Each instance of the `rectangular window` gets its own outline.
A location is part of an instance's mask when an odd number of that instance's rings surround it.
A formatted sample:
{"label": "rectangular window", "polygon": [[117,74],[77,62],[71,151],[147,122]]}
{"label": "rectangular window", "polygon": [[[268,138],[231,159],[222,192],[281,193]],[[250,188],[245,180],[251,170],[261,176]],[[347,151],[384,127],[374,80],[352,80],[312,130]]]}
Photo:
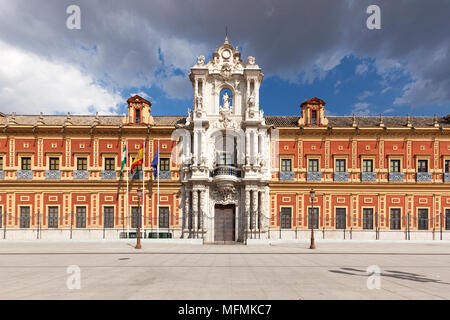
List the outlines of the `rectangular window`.
{"label": "rectangular window", "polygon": [[346,208],[336,208],[336,229],[346,229]]}
{"label": "rectangular window", "polygon": [[30,228],[30,207],[21,207],[20,210],[20,228]]}
{"label": "rectangular window", "polygon": [[141,111],[140,109],[135,109],[135,123],[138,124],[140,123],[141,114],[140,110]]}
{"label": "rectangular window", "polygon": [[59,170],[59,158],[54,157],[50,157],[52,158],[49,158],[49,170]]}
{"label": "rectangular window", "polygon": [[114,207],[112,206],[105,206],[104,209],[104,228],[114,228]]}
{"label": "rectangular window", "polygon": [[397,208],[394,208],[390,209],[390,229],[393,230],[400,230],[401,228],[401,210]]}
{"label": "rectangular window", "polygon": [[21,170],[31,170],[31,157],[22,157],[21,160]]}
{"label": "rectangular window", "polygon": [[280,227],[283,229],[290,229],[291,227],[291,220],[292,216],[291,212],[291,208],[281,208],[280,219]]}
{"label": "rectangular window", "polygon": [[418,169],[417,167],[418,171],[416,172],[428,172],[428,161],[426,160],[418,160]]}
{"label": "rectangular window", "polygon": [[450,209],[446,209],[445,218],[445,228],[446,230],[450,230]]}
{"label": "rectangular window", "polygon": [[[318,229],[319,223],[319,208],[314,207],[314,228],[317,229]],[[312,208],[308,208],[308,228],[311,229],[312,215],[311,216]]]}
{"label": "rectangular window", "polygon": [[131,225],[131,228],[137,228],[138,224],[138,219],[139,207],[132,207]]}
{"label": "rectangular window", "polygon": [[76,228],[86,228],[86,207],[76,207]]}
{"label": "rectangular window", "polygon": [[170,223],[169,219],[170,215],[169,207],[159,207],[159,228],[169,228]]}
{"label": "rectangular window", "polygon": [[0,170],[3,170],[3,157],[0,157]]}
{"label": "rectangular window", "polygon": [[159,170],[162,171],[170,171],[170,159],[168,158],[160,158],[160,166]]}
{"label": "rectangular window", "polygon": [[363,160],[363,172],[373,172],[373,160],[371,159],[366,159],[368,160]]}
{"label": "rectangular window", "polygon": [[428,209],[418,209],[418,230],[428,230]]}
{"label": "rectangular window", "polygon": [[450,160],[445,160],[445,173],[450,173]]}
{"label": "rectangular window", "polygon": [[312,110],[311,113],[311,124],[313,125],[317,125],[317,112],[316,110]]}
{"label": "rectangular window", "polygon": [[[138,171],[142,171],[142,164],[138,164],[140,165],[137,165],[135,170]],[[132,158],[131,161],[132,164],[136,158]]]}
{"label": "rectangular window", "polygon": [[336,166],[335,171],[338,172],[346,172],[346,160],[344,159],[336,159]]}
{"label": "rectangular window", "polygon": [[292,160],[290,159],[282,159],[281,162],[281,171],[291,172],[292,170]]}
{"label": "rectangular window", "polygon": [[115,169],[115,158],[105,158],[105,171],[114,171]]}
{"label": "rectangular window", "polygon": [[48,207],[48,228],[58,228],[58,207],[54,206],[50,206],[52,207]]}
{"label": "rectangular window", "polygon": [[400,172],[400,160],[391,160],[390,163],[390,172]]}
{"label": "rectangular window", "polygon": [[3,219],[2,208],[1,206],[0,208],[0,228],[2,228]]}
{"label": "rectangular window", "polygon": [[87,158],[77,158],[77,170],[87,170]]}
{"label": "rectangular window", "polygon": [[317,159],[309,159],[308,164],[308,171],[311,172],[318,172],[319,170],[319,160]]}
{"label": "rectangular window", "polygon": [[364,208],[363,211],[363,229],[373,229],[373,208]]}

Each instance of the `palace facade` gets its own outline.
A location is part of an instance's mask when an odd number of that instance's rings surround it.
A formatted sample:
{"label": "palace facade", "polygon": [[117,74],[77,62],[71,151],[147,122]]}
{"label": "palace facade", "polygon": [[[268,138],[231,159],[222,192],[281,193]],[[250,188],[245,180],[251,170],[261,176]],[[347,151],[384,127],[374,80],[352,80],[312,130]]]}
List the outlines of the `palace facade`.
{"label": "palace facade", "polygon": [[[249,239],[306,239],[310,233],[312,214],[317,238],[354,239],[450,239],[450,121],[444,117],[369,117],[325,116],[325,101],[314,97],[302,103],[291,116],[265,116],[259,104],[259,92],[264,73],[251,56],[244,62],[237,47],[233,47],[226,39],[224,44],[215,50],[210,61],[200,55],[189,76],[193,89],[193,109],[185,116],[151,116],[151,102],[139,96],[128,98],[128,114],[124,116],[34,115],[0,114],[0,238],[116,238],[133,236],[141,215],[144,237],[203,239],[204,243],[221,242],[245,242]],[[133,175],[120,174],[122,149],[128,145],[128,168],[142,147],[145,151],[143,163]],[[151,164],[158,148],[159,169],[155,176]],[[311,188],[316,192],[313,201],[310,195]],[[142,197],[136,192],[143,188]]]}

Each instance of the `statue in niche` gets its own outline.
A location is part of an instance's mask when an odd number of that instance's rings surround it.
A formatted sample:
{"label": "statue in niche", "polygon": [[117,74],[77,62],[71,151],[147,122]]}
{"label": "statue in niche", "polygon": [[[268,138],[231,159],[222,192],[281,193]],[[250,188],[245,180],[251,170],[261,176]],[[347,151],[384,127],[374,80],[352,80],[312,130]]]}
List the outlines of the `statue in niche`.
{"label": "statue in niche", "polygon": [[223,101],[222,107],[228,109],[230,106],[230,97],[229,97],[227,92],[225,92],[222,98],[222,103]]}

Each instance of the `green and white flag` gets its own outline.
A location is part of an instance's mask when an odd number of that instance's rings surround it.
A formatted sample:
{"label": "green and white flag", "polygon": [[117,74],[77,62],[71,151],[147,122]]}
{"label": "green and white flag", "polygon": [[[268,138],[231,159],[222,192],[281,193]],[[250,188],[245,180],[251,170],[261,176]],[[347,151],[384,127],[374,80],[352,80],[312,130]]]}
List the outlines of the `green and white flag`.
{"label": "green and white flag", "polygon": [[120,176],[121,178],[123,174],[123,169],[127,161],[126,162],[127,158],[127,146],[125,143],[124,150],[123,148],[121,159],[122,159],[121,163],[121,167]]}

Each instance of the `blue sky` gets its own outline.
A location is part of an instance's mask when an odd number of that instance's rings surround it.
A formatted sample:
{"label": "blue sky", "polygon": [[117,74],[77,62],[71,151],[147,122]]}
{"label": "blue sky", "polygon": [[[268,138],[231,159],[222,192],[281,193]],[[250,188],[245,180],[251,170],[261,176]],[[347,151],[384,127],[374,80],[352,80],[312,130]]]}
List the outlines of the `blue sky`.
{"label": "blue sky", "polygon": [[[230,44],[239,46],[243,60],[253,55],[265,76],[260,93],[260,104],[266,115],[299,115],[300,102],[315,96],[325,101],[328,115],[391,116],[450,114],[450,18],[450,2],[445,0],[424,1],[416,0],[320,0],[312,1],[286,0],[282,2],[271,0],[229,0],[225,5],[223,1],[207,0],[186,1],[168,0],[132,0],[125,2],[106,0],[100,2],[84,0],[37,1],[15,0],[0,0],[0,79],[0,112],[24,114],[63,114],[69,112],[73,114],[122,114],[126,112],[126,100],[130,95],[139,94],[152,101],[152,115],[187,115],[187,108],[192,108],[192,88],[187,75],[199,56],[204,55],[209,60],[215,48],[223,43],[227,25]],[[366,11],[371,4],[380,6],[381,30],[369,30],[366,25],[369,15]],[[81,8],[80,29],[67,29],[67,8],[74,4]]]}

